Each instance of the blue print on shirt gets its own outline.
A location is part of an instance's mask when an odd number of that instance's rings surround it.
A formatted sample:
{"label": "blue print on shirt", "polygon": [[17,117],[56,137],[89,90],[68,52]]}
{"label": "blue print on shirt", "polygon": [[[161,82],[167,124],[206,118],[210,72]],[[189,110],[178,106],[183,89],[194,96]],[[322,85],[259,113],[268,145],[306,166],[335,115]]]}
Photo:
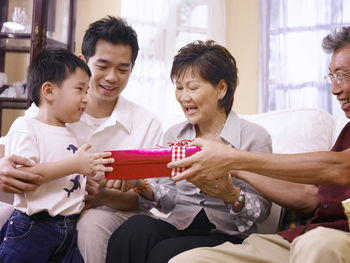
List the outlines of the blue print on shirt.
{"label": "blue print on shirt", "polygon": [[66,148],[68,151],[72,150],[73,151],[73,155],[78,149],[79,148],[71,144],[68,144],[70,145]]}
{"label": "blue print on shirt", "polygon": [[73,185],[71,189],[64,188],[65,191],[67,191],[68,197],[68,198],[70,197],[70,193],[78,189],[79,188],[81,188],[80,179],[80,175],[76,175],[75,178],[70,180],[72,183],[73,181]]}
{"label": "blue print on shirt", "polygon": [[[63,188],[67,193],[69,199],[71,193],[78,189],[79,188],[81,188],[80,179],[80,175],[76,175],[73,180],[72,178],[70,181],[73,182],[73,187],[72,185],[71,189],[65,188]],[[72,144],[68,144],[70,145],[66,148],[68,151],[73,151],[73,155],[78,149],[79,148]]]}

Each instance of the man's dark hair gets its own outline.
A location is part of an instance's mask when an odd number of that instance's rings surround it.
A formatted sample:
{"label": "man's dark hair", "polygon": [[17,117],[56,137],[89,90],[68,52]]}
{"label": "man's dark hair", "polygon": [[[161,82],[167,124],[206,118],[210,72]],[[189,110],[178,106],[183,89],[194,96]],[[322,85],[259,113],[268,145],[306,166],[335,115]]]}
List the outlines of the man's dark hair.
{"label": "man's dark hair", "polygon": [[42,84],[46,82],[51,82],[59,86],[68,76],[76,70],[76,68],[80,68],[87,73],[89,77],[91,77],[91,73],[89,68],[85,62],[69,51],[65,49],[61,48],[53,47],[48,47],[43,49],[37,58],[30,63],[27,74],[27,86],[30,98],[38,107],[40,103],[40,98],[41,88]]}
{"label": "man's dark hair", "polygon": [[170,77],[173,82],[184,74],[189,70],[194,74],[198,74],[204,79],[208,81],[214,86],[218,84],[220,80],[224,79],[227,84],[227,91],[223,99],[219,100],[219,107],[225,109],[226,114],[228,115],[232,108],[235,90],[238,84],[238,80],[236,62],[234,58],[227,49],[211,40],[205,42],[201,41],[196,41],[181,48],[178,53],[174,58],[172,67]]}
{"label": "man's dark hair", "polygon": [[335,29],[323,39],[322,43],[322,47],[325,52],[328,53],[332,53],[342,47],[346,45],[350,45],[350,27],[340,27],[342,28],[337,28]]}
{"label": "man's dark hair", "polygon": [[134,64],[137,57],[139,48],[138,44],[137,35],[133,28],[126,23],[123,19],[110,16],[107,17],[92,23],[86,31],[83,38],[82,47],[82,53],[85,58],[86,62],[95,54],[96,45],[99,40],[103,40],[109,42],[113,44],[117,44],[130,45],[132,50],[132,64]]}

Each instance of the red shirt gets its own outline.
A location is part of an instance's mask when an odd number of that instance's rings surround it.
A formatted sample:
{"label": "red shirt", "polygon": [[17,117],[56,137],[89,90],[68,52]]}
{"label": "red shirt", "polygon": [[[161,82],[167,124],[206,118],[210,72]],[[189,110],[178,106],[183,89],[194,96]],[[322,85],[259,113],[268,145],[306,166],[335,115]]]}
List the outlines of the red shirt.
{"label": "red shirt", "polygon": [[[350,185],[342,187],[343,186],[320,185],[318,191],[318,197],[320,200],[320,204],[315,212],[314,216],[309,224],[305,226],[298,226],[292,229],[286,230],[279,233],[282,237],[290,242],[295,238],[303,234],[307,231],[314,229],[320,226],[336,229],[344,231],[349,232],[349,228],[347,218],[344,212],[341,202],[346,199],[350,198]],[[350,123],[349,121],[345,127],[344,127],[331,151],[340,152],[350,148]]]}

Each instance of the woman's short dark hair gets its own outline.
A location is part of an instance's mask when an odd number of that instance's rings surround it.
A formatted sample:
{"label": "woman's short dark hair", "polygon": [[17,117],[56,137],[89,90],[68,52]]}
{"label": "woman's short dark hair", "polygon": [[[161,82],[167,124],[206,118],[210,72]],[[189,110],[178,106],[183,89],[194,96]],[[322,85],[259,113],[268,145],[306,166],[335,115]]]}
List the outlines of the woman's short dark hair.
{"label": "woman's short dark hair", "polygon": [[350,45],[350,27],[340,27],[342,28],[337,28],[335,29],[324,38],[322,42],[322,46],[323,50],[327,53],[332,53],[338,49],[346,45]]}
{"label": "woman's short dark hair", "polygon": [[173,82],[187,72],[187,70],[191,70],[194,74],[198,73],[200,77],[208,81],[214,86],[218,84],[221,79],[225,80],[227,84],[227,91],[223,99],[219,100],[219,107],[224,109],[227,115],[230,112],[233,104],[235,90],[238,84],[238,80],[236,62],[234,58],[226,48],[216,43],[212,40],[205,41],[196,41],[181,48],[178,53],[174,58],[172,67],[170,77]]}
{"label": "woman's short dark hair", "polygon": [[123,19],[110,16],[99,20],[91,24],[85,33],[83,38],[82,45],[82,53],[87,63],[90,57],[94,56],[98,40],[103,40],[113,44],[117,44],[130,45],[132,52],[132,64],[134,64],[136,60],[138,54],[139,48],[138,44],[137,35],[133,28],[126,23]]}
{"label": "woman's short dark hair", "polygon": [[29,94],[30,99],[38,106],[40,105],[40,101],[41,87],[45,82],[51,82],[59,86],[66,78],[78,68],[82,69],[91,78],[91,73],[89,68],[85,62],[81,59],[68,50],[62,48],[54,47],[45,47],[40,53],[38,57],[31,62],[28,68],[27,77],[27,86]]}

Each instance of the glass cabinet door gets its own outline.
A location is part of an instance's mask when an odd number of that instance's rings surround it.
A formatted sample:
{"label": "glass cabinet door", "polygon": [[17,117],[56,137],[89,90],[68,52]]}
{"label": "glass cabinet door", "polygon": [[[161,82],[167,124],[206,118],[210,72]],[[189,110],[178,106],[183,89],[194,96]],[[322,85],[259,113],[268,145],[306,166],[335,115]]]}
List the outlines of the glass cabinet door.
{"label": "glass cabinet door", "polygon": [[74,43],[73,39],[75,24],[75,1],[69,0],[48,0],[47,15],[47,28],[46,33],[47,43],[51,45],[55,45],[67,48],[74,51]]}
{"label": "glass cabinet door", "polygon": [[4,70],[4,52],[29,52],[31,60],[37,56],[42,48],[47,45],[53,45],[62,47],[74,51],[76,11],[76,0],[0,0],[0,72]]}
{"label": "glass cabinet door", "polygon": [[0,0],[0,39],[0,47],[8,50],[9,51],[28,52],[30,45],[30,39],[32,19],[32,14],[33,0]]}
{"label": "glass cabinet door", "polygon": [[42,47],[49,45],[59,46],[74,51],[74,40],[76,15],[76,0],[34,0],[33,14],[32,37],[32,48],[31,52],[32,58],[36,57]]}

